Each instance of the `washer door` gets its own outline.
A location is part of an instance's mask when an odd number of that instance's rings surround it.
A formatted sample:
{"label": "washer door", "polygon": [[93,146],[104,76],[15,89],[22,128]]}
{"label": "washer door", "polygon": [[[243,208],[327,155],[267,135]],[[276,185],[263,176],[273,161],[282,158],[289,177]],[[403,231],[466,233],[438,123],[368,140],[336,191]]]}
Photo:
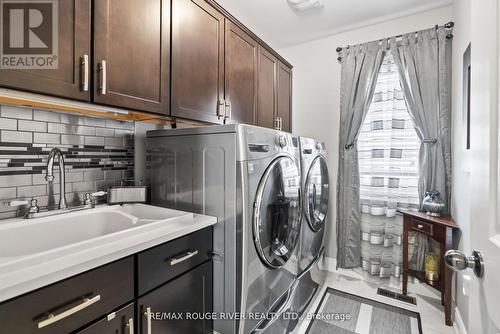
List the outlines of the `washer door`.
{"label": "washer door", "polygon": [[328,171],[325,159],[319,155],[313,161],[308,172],[305,184],[304,193],[305,191],[305,199],[304,206],[306,218],[312,230],[318,232],[324,226],[328,208],[329,194],[329,178]]}
{"label": "washer door", "polygon": [[255,246],[260,257],[265,264],[273,268],[278,268],[284,265],[292,255],[297,244],[300,230],[300,173],[298,167],[291,157],[283,156],[275,159],[267,169],[262,178],[258,187],[254,206],[253,229]]}

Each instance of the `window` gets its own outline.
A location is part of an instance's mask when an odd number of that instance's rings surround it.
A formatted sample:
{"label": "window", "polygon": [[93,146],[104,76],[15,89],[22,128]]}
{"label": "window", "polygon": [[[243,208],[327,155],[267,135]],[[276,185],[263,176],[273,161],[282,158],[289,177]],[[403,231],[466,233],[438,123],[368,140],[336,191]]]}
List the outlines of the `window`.
{"label": "window", "polygon": [[400,279],[402,256],[401,238],[402,232],[402,218],[396,215],[397,208],[418,208],[419,204],[418,189],[418,155],[420,144],[406,105],[405,98],[400,85],[398,70],[391,55],[387,54],[383,61],[375,89],[374,96],[357,140],[360,178],[361,226],[361,255],[363,272],[370,277],[387,278],[391,275]]}
{"label": "window", "polygon": [[[374,200],[379,207],[382,202],[385,207],[418,207],[419,203],[418,192],[418,155],[420,143],[408,112],[400,84],[398,71],[392,55],[388,53],[384,59],[379,74],[372,102],[358,138],[359,164],[361,185],[360,189],[362,209],[363,213],[371,213]],[[383,212],[376,209],[377,213]],[[389,216],[393,216],[391,211]]]}

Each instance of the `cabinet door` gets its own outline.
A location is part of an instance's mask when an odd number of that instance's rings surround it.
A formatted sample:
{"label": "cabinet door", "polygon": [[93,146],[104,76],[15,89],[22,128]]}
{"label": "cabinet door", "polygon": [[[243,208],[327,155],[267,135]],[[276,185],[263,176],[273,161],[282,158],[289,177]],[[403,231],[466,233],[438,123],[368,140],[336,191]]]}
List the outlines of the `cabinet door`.
{"label": "cabinet door", "polygon": [[66,1],[58,1],[58,46],[58,69],[44,69],[22,70],[4,69],[0,70],[0,85],[2,86],[34,92],[82,100],[89,100],[89,89],[84,90],[83,84],[86,74],[88,79],[89,72],[85,72],[85,66],[82,64],[84,59],[89,59],[90,53],[90,0],[71,0]]}
{"label": "cabinet door", "polygon": [[222,123],[223,119],[219,113],[219,101],[223,100],[224,80],[224,16],[203,0],[173,0],[172,5],[173,16],[172,30],[172,115],[184,118],[215,123]]}
{"label": "cabinet door", "polygon": [[[212,312],[212,261],[208,261],[200,266],[162,286],[139,299],[138,304],[138,320],[141,334],[148,334],[152,333],[157,334],[201,334],[210,333],[212,328],[212,321],[203,319],[203,316]],[[190,315],[199,316],[202,320],[185,319]]]}
{"label": "cabinet door", "polygon": [[134,304],[129,304],[129,305],[117,311],[113,312],[109,314],[103,319],[98,321],[92,325],[76,333],[79,334],[134,334]]}
{"label": "cabinet door", "polygon": [[259,45],[259,64],[258,69],[259,73],[258,78],[258,109],[257,122],[259,126],[270,128],[274,128],[274,123],[276,115],[277,103],[277,80],[276,76],[277,72],[278,62],[277,58],[264,48]]}
{"label": "cabinet door", "polygon": [[292,93],[292,73],[290,68],[280,62],[278,66],[278,72],[277,79],[278,77],[277,101],[277,115],[280,119],[282,131],[291,132],[292,129],[291,124],[292,119],[291,118],[292,107],[291,103]]}
{"label": "cabinet door", "polygon": [[232,122],[236,122],[250,124],[256,124],[257,98],[257,73],[258,45],[254,39],[238,27],[229,21],[226,21],[225,46],[225,102],[230,104],[226,106],[231,110],[225,123]]}
{"label": "cabinet door", "polygon": [[169,114],[169,91],[170,23],[170,0],[100,0],[94,2],[95,6],[94,13],[94,101],[104,104],[165,114]]}

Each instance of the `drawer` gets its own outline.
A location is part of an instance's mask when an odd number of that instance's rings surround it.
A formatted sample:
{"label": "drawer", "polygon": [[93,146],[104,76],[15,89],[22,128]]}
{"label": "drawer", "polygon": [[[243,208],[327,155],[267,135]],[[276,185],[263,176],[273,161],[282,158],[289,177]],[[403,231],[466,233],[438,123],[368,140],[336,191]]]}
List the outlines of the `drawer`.
{"label": "drawer", "polygon": [[33,333],[40,334],[51,334],[68,333],[73,331],[133,300],[134,296],[134,262],[132,256],[54,284],[10,301],[0,304],[0,316],[1,332],[21,334]]}
{"label": "drawer", "polygon": [[143,294],[204,262],[211,258],[212,248],[212,226],[147,250],[138,254],[138,288],[139,296]]}
{"label": "drawer", "polygon": [[134,334],[134,303],[132,303],[121,309],[111,313],[107,315],[102,319],[98,321],[90,326],[82,330],[77,332],[77,334]]}
{"label": "drawer", "polygon": [[432,224],[417,220],[413,219],[411,222],[411,229],[417,231],[424,233],[430,236],[433,236],[433,226]]}

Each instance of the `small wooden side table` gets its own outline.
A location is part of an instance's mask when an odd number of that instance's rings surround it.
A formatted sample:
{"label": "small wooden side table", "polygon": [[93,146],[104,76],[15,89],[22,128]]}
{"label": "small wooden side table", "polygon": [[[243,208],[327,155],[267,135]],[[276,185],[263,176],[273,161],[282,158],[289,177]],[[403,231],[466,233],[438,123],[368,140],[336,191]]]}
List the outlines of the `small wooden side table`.
{"label": "small wooden side table", "polygon": [[[407,290],[408,274],[438,290],[441,292],[441,300],[442,304],[445,308],[445,324],[452,327],[452,320],[451,316],[452,302],[451,294],[452,284],[452,270],[445,265],[443,258],[446,251],[452,249],[453,241],[453,230],[459,228],[451,217],[433,217],[421,212],[406,210],[397,210],[404,216],[403,241],[403,270],[402,293],[407,295]],[[422,233],[435,240],[440,244],[441,259],[439,280],[433,281],[427,279],[424,271],[412,270],[408,268],[408,235],[409,231],[414,231]]]}

